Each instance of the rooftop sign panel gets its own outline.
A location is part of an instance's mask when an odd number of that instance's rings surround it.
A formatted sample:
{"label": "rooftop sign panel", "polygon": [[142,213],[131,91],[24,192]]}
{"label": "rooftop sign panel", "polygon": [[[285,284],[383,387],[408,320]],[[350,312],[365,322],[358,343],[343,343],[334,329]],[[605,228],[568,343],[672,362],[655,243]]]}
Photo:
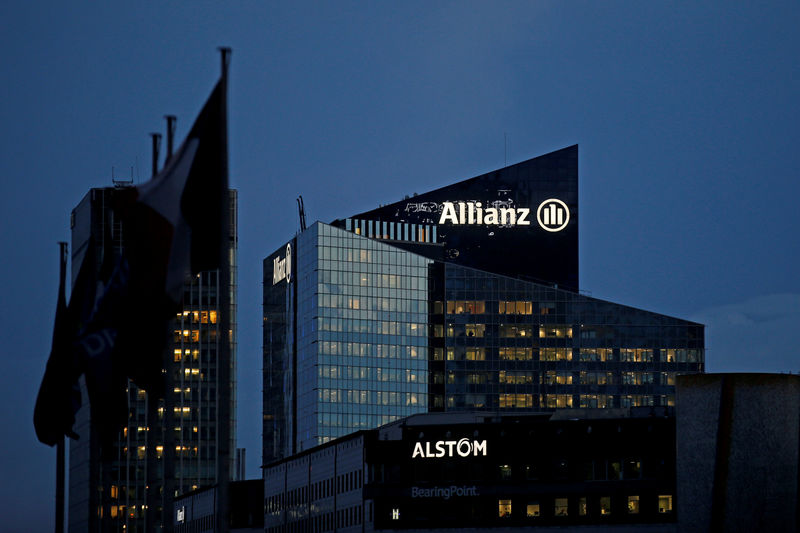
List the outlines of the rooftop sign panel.
{"label": "rooftop sign panel", "polygon": [[575,145],[441,188],[350,217],[355,220],[378,221],[389,223],[436,226],[437,242],[444,245],[444,260],[473,268],[550,284],[556,284],[561,288],[578,291],[579,277],[578,251],[578,147]]}

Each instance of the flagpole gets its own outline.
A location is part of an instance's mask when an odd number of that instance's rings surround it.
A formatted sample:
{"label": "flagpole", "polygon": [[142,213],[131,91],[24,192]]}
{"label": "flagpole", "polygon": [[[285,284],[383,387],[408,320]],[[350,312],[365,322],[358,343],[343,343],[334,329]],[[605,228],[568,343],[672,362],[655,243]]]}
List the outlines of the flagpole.
{"label": "flagpole", "polygon": [[[55,533],[64,533],[64,515],[65,493],[65,441],[63,433],[59,438],[56,444],[56,516]],[[65,242],[59,242],[60,258],[60,286],[63,290],[65,284],[68,255],[68,244]]]}
{"label": "flagpole", "polygon": [[220,132],[222,144],[222,167],[223,177],[220,181],[219,197],[221,212],[221,221],[219,251],[220,256],[218,283],[218,298],[221,336],[219,342],[217,363],[219,384],[217,388],[218,394],[217,497],[217,510],[216,514],[218,522],[215,530],[221,533],[229,533],[229,483],[230,479],[231,403],[231,277],[230,198],[228,183],[227,93],[228,71],[231,49],[227,47],[220,47],[221,63],[221,84],[222,96],[221,101],[222,131]]}

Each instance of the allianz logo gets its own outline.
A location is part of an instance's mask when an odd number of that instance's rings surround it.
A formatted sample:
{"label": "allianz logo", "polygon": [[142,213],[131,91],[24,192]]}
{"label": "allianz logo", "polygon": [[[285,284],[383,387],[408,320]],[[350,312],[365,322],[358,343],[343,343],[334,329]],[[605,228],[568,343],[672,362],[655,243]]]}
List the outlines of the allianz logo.
{"label": "allianz logo", "polygon": [[[468,225],[531,226],[529,218],[532,209],[526,207],[498,206],[496,201],[492,207],[484,207],[482,203],[473,201],[461,202],[454,202],[444,201],[438,224]],[[568,206],[561,199],[549,198],[540,204],[536,212],[536,219],[541,228],[549,232],[557,232],[563,230],[569,222],[570,214]]]}
{"label": "allianz logo", "polygon": [[528,218],[530,214],[530,208],[500,207],[489,207],[483,208],[482,202],[452,202],[444,201],[439,224],[450,223],[454,225],[517,225],[526,226],[531,224]]}
{"label": "allianz logo", "polygon": [[416,442],[412,454],[412,459],[417,457],[428,458],[432,458],[453,457],[457,455],[461,457],[476,456],[480,455],[487,456],[487,441],[471,440],[467,438],[463,438],[457,441],[455,440],[442,440],[434,442]]}
{"label": "allianz logo", "polygon": [[291,283],[291,244],[287,244],[285,252],[285,257],[282,259],[278,256],[273,259],[273,285],[284,279]]}

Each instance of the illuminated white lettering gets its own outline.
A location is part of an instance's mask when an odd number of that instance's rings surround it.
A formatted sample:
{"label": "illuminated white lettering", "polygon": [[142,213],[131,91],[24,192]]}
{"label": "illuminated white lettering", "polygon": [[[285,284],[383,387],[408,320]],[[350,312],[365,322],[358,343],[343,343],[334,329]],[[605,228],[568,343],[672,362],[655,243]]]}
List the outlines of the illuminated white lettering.
{"label": "illuminated white lettering", "polygon": [[284,279],[291,283],[291,244],[287,244],[284,258],[276,257],[273,260],[273,285]]}
{"label": "illuminated white lettering", "polygon": [[[530,226],[531,209],[527,207],[518,207],[508,206],[509,202],[505,202],[505,206],[497,204],[501,202],[494,202],[494,207],[488,207],[484,208],[482,202],[452,202],[446,201],[442,203],[442,208],[438,224],[468,225]],[[540,224],[544,227],[550,223],[551,219],[561,225],[564,219],[570,217],[566,210],[553,211],[554,206],[548,206],[544,214],[536,213],[540,217]],[[550,200],[551,203],[558,200]],[[541,222],[546,218],[547,222]]]}
{"label": "illuminated white lettering", "polygon": [[482,452],[482,455],[485,456],[487,455],[487,440],[479,441],[475,440],[473,446],[474,456],[478,456],[479,451]]}
{"label": "illuminated white lettering", "polygon": [[456,225],[459,223],[455,210],[454,204],[451,202],[444,202],[441,216],[438,224],[443,224],[449,220],[449,222]]}
{"label": "illuminated white lettering", "polygon": [[503,225],[509,224],[514,226],[516,223],[516,209],[512,208],[500,208],[500,224]]}
{"label": "illuminated white lettering", "polygon": [[445,455],[444,444],[442,441],[438,441],[435,446],[437,451],[436,457],[442,457]]}
{"label": "illuminated white lettering", "polygon": [[454,457],[456,454],[461,457],[476,456],[480,455],[487,456],[487,441],[471,440],[467,438],[462,438],[458,441],[452,440],[429,442],[416,442],[412,452],[412,459],[417,457],[428,458]]}
{"label": "illuminated white lettering", "polygon": [[412,458],[419,456],[425,457],[425,455],[422,447],[422,443],[418,442],[415,445],[414,450],[412,454]]}

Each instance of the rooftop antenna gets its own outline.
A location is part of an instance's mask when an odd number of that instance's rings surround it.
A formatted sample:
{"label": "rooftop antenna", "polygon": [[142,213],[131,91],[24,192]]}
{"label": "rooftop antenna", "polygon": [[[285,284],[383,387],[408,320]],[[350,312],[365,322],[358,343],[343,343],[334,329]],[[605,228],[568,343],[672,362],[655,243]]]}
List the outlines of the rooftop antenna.
{"label": "rooftop antenna", "polygon": [[174,115],[165,115],[164,117],[167,123],[167,147],[166,160],[168,161],[171,157],[173,153],[173,145],[175,128],[177,117]]}
{"label": "rooftop antenna", "polygon": [[300,226],[301,232],[306,230],[306,220],[303,199],[301,194],[297,199],[298,208],[299,210]]}
{"label": "rooftop antenna", "polygon": [[133,175],[131,175],[130,181],[122,179],[117,179],[115,175],[115,168],[116,167],[112,166],[112,183],[115,188],[121,188],[128,187],[133,185]]}
{"label": "rooftop antenna", "polygon": [[162,136],[160,133],[151,133],[150,135],[152,139],[152,176],[153,178],[157,175],[158,171],[158,160],[159,156],[160,144]]}
{"label": "rooftop antenna", "polygon": [[504,132],[504,167],[507,166],[507,134],[508,133]]}

